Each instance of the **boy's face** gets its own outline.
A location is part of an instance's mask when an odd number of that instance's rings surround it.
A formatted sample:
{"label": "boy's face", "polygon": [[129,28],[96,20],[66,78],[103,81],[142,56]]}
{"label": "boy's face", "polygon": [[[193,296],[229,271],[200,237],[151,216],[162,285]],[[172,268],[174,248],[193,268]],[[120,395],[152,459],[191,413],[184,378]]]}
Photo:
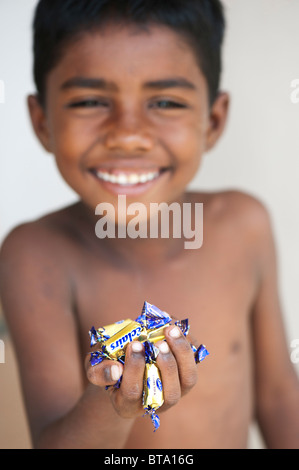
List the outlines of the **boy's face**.
{"label": "boy's face", "polygon": [[68,45],[61,60],[48,76],[47,83],[46,109],[45,114],[33,97],[29,97],[29,106],[35,130],[46,149],[54,154],[59,170],[66,181],[92,210],[101,202],[110,202],[116,207],[118,194],[126,195],[128,202],[141,202],[147,205],[151,202],[171,202],[181,199],[186,187],[195,175],[204,152],[210,149],[222,131],[226,115],[227,97],[220,95],[211,110],[209,106],[208,87],[191,48],[182,37],[166,27],[150,26],[146,31],[136,27],[108,25],[99,31],[82,34],[77,40]]}

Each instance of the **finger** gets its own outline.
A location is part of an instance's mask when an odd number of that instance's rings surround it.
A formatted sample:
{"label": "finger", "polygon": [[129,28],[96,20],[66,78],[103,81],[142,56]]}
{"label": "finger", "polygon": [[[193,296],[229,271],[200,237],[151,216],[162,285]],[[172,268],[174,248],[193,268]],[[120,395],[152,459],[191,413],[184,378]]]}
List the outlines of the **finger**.
{"label": "finger", "polygon": [[92,366],[90,362],[88,357],[85,362],[85,367],[88,380],[93,384],[102,387],[113,385],[118,381],[121,376],[123,372],[123,367],[121,363],[112,360],[106,359],[100,363],[96,365]]}
{"label": "finger", "polygon": [[143,410],[142,405],[143,383],[145,364],[144,348],[142,344],[137,341],[134,341],[127,346],[121,386],[118,392],[114,394],[113,403],[116,409],[121,416],[126,418],[135,416]]}
{"label": "finger", "polygon": [[158,347],[159,351],[156,362],[161,374],[161,378],[163,386],[164,403],[163,408],[168,408],[176,404],[179,400],[181,396],[181,389],[178,370],[176,360],[170,349],[168,344],[165,340],[161,342],[157,342],[156,345]]}
{"label": "finger", "polygon": [[176,360],[178,371],[181,389],[182,396],[186,393],[196,384],[198,376],[197,373],[197,369],[194,357],[194,354],[192,350],[189,342],[177,326],[174,325],[166,329],[165,334],[166,339]]}

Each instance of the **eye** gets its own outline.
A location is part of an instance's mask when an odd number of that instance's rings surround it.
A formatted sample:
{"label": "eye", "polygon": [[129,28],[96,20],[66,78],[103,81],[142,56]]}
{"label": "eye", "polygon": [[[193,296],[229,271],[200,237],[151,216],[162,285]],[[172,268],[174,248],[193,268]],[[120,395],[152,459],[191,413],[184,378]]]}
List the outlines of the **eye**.
{"label": "eye", "polygon": [[150,104],[150,108],[160,109],[162,110],[181,109],[187,108],[187,106],[186,105],[173,100],[166,99],[162,99],[160,100],[156,100],[154,103]]}
{"label": "eye", "polygon": [[104,107],[108,107],[109,105],[109,103],[108,102],[103,100],[90,98],[91,99],[84,99],[76,101],[73,102],[68,104],[66,107],[69,108],[82,108],[84,109],[89,108]]}

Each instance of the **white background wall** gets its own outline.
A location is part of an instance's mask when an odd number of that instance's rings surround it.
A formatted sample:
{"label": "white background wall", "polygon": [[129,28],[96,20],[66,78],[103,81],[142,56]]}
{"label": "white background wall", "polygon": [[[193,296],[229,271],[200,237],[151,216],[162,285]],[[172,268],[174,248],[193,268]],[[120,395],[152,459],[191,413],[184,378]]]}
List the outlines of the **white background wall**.
{"label": "white background wall", "polygon": [[[227,24],[224,58],[223,88],[231,93],[232,100],[230,118],[225,135],[215,149],[206,155],[203,166],[190,187],[210,190],[234,187],[250,193],[262,200],[268,208],[272,216],[277,246],[279,265],[279,279],[289,346],[292,340],[299,338],[299,245],[299,105],[291,101],[292,81],[299,78],[299,0],[225,0]],[[63,182],[56,169],[52,156],[44,152],[32,132],[26,105],[26,95],[34,91],[32,78],[31,33],[31,23],[36,0],[0,0],[0,78],[5,84],[5,102],[0,104],[0,243],[11,228],[18,224],[73,202],[77,197]],[[296,367],[299,374],[299,363]]]}

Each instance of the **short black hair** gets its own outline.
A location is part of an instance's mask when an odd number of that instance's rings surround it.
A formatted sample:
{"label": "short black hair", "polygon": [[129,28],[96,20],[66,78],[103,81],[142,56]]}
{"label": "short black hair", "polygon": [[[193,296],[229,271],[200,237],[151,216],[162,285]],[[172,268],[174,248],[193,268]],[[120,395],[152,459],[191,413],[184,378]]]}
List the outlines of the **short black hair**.
{"label": "short black hair", "polygon": [[40,0],[36,8],[33,25],[34,35],[34,79],[41,104],[45,104],[46,86],[46,79],[48,74],[56,65],[61,58],[65,46],[79,33],[98,28],[111,21],[125,23],[129,23],[143,26],[151,24],[159,24],[167,27],[184,36],[194,50],[200,67],[207,81],[209,92],[209,99],[212,104],[219,90],[221,71],[221,48],[224,36],[225,24],[223,7],[220,0]]}

